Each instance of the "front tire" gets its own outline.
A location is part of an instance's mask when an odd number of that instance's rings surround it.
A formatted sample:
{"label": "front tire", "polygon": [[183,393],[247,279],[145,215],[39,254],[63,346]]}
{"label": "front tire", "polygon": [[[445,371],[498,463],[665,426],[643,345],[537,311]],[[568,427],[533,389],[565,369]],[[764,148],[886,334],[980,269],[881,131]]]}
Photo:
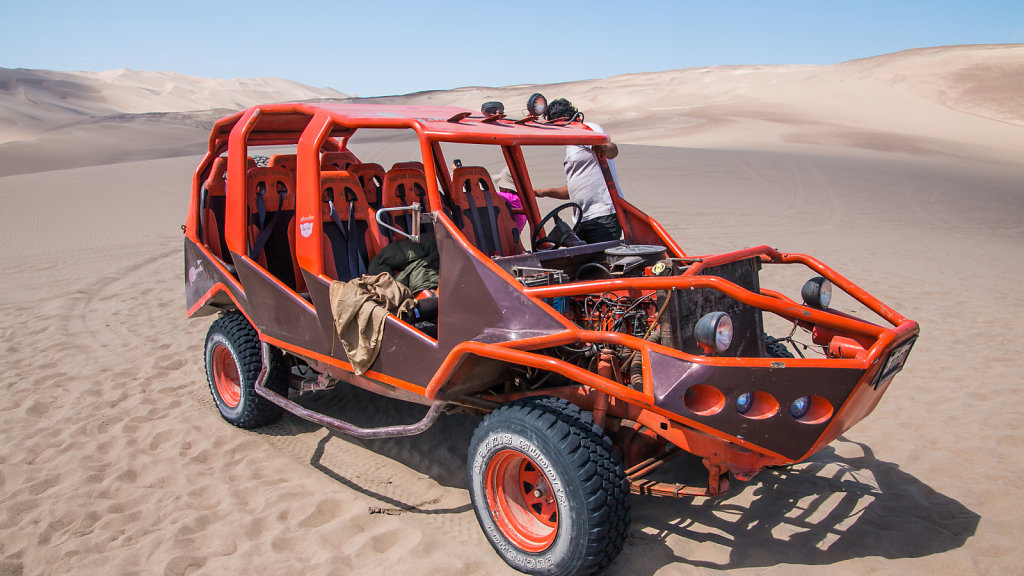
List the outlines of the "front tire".
{"label": "front tire", "polygon": [[587,420],[577,407],[563,400],[542,397],[524,399],[498,409],[489,414],[475,431],[469,450],[468,472],[471,497],[478,520],[491,545],[510,566],[523,572],[540,575],[594,574],[606,568],[621,551],[630,523],[629,487],[621,464],[611,448],[611,442],[593,422]]}
{"label": "front tire", "polygon": [[787,348],[784,342],[765,334],[764,338],[767,356],[777,358],[794,358],[794,354]]}
{"label": "front tire", "polygon": [[[222,417],[230,423],[240,428],[251,429],[266,425],[280,418],[283,412],[281,408],[255,393],[255,383],[262,369],[261,344],[255,330],[241,313],[231,313],[218,318],[211,326],[206,337],[205,360],[209,388]],[[272,354],[265,387],[282,394],[287,394],[287,369],[278,352]]]}

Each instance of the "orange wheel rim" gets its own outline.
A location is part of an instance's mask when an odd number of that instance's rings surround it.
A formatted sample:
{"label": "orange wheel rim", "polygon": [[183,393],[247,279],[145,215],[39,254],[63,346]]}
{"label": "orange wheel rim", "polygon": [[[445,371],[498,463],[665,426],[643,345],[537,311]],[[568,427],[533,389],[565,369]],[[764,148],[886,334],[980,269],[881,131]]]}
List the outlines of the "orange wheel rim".
{"label": "orange wheel rim", "polygon": [[522,550],[535,553],[547,549],[555,539],[558,529],[558,511],[556,501],[549,480],[531,458],[515,450],[501,450],[489,461],[485,475],[485,486],[488,504],[497,526],[508,539]]}
{"label": "orange wheel rim", "polygon": [[226,346],[218,345],[213,352],[213,363],[214,381],[218,394],[226,406],[233,408],[239,405],[241,393],[241,383],[237,365],[232,354]]}

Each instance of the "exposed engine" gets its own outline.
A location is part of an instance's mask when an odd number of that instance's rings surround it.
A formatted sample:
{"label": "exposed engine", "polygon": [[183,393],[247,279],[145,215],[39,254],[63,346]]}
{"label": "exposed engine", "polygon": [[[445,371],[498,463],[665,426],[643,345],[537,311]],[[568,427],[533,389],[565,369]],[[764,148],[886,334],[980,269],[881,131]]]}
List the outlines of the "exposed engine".
{"label": "exposed engine", "polygon": [[[690,290],[642,290],[634,289],[546,299],[548,304],[584,330],[622,333],[696,355],[764,357],[766,353],[760,310],[737,301],[714,289],[699,288]],[[687,271],[694,260],[667,258],[664,246],[615,246],[598,253],[581,253],[575,258],[567,258],[558,262],[559,268],[517,266],[510,269],[525,286],[536,286],[619,278],[680,275]],[[594,345],[561,346],[553,351],[556,355],[585,369],[596,372],[600,357],[612,362],[615,379],[638,389],[642,388],[641,357],[631,348],[619,345],[603,347]],[[700,274],[718,276],[754,292],[759,292],[758,274],[760,261],[752,258],[724,265],[704,268]],[[716,336],[720,345],[723,332],[727,338],[724,347],[715,349]]]}

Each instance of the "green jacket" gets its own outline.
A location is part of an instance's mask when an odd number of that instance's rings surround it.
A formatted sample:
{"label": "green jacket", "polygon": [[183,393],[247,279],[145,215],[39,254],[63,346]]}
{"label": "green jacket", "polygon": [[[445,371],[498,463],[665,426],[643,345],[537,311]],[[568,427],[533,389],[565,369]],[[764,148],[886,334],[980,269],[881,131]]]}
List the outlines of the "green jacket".
{"label": "green jacket", "polygon": [[413,294],[426,289],[436,289],[439,281],[439,256],[434,236],[430,234],[421,234],[421,239],[419,243],[403,238],[391,243],[380,251],[369,263],[367,274],[375,275],[381,272],[388,272],[400,283],[408,287]]}

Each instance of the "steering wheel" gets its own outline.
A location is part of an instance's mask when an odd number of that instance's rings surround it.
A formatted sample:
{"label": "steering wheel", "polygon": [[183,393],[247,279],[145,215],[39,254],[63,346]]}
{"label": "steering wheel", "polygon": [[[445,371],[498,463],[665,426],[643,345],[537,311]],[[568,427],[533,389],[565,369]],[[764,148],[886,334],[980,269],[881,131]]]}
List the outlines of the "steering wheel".
{"label": "steering wheel", "polygon": [[573,233],[576,233],[579,229],[582,217],[582,207],[578,204],[574,202],[567,202],[555,208],[542,218],[534,230],[531,237],[531,246],[535,252],[539,245],[547,242],[554,244],[553,249],[560,247],[561,243],[564,239],[564,235],[554,239],[547,235],[541,238],[538,237],[545,225],[548,221],[554,219],[556,227],[558,223],[566,224],[557,216],[564,210],[568,208],[574,208],[574,217],[570,227]]}

